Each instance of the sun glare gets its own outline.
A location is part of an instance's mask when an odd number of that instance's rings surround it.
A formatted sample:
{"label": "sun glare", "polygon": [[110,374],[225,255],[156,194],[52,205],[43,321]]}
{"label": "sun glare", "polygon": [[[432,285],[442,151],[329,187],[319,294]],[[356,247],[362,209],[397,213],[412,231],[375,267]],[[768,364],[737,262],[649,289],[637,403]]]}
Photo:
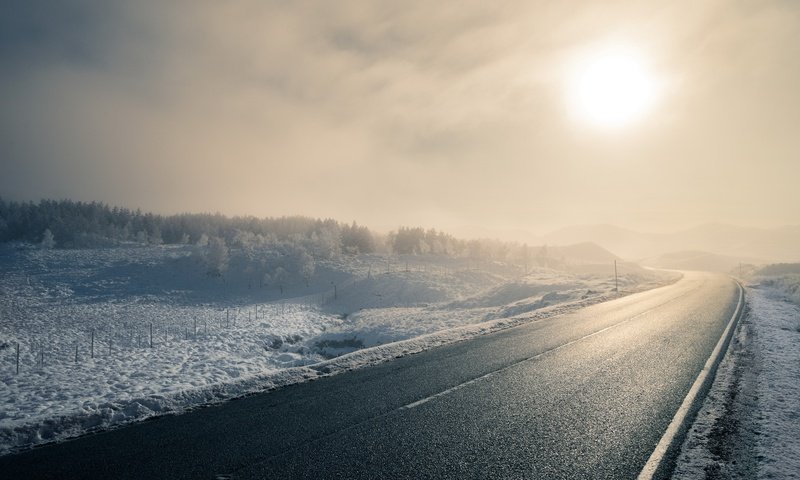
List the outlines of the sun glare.
{"label": "sun glare", "polygon": [[612,49],[588,55],[575,63],[569,74],[568,100],[571,113],[580,120],[598,126],[614,128],[624,126],[644,116],[653,104],[656,96],[656,82],[645,67],[641,58],[634,52],[621,49]]}

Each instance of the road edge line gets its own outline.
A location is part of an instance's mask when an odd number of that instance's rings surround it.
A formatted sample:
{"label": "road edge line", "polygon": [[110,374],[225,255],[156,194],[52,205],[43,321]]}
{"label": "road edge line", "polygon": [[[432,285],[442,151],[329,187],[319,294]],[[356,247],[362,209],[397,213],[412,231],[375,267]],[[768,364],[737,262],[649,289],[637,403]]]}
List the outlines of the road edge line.
{"label": "road edge line", "polygon": [[744,288],[738,280],[733,279],[739,289],[739,297],[736,309],[734,313],[706,363],[691,387],[678,410],[636,480],[647,480],[667,478],[671,477],[671,462],[675,459],[674,454],[681,448],[684,439],[714,380],[718,366],[725,354],[744,310]]}

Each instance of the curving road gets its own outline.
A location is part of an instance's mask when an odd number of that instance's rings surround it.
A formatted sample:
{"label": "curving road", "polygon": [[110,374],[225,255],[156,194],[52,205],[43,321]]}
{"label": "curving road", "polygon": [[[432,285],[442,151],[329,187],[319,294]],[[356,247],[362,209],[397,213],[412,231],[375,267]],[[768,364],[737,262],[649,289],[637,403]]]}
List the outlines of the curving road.
{"label": "curving road", "polygon": [[574,313],[540,321],[370,367],[199,410],[1,458],[0,470],[5,478],[474,478],[636,478],[721,336],[738,303],[738,288],[732,280],[720,275],[691,272],[675,284],[582,309]]}

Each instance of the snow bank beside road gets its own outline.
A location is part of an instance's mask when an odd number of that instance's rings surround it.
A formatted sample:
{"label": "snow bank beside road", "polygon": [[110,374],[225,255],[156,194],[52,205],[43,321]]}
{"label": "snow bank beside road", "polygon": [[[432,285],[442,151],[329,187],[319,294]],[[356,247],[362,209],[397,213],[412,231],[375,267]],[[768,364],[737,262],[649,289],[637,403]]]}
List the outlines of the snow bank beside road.
{"label": "snow bank beside road", "polygon": [[800,478],[800,390],[800,305],[789,302],[792,283],[782,276],[780,281],[762,278],[761,283],[748,286],[746,290],[748,312],[737,331],[728,353],[720,366],[715,382],[684,444],[673,479],[779,478],[783,479]]}

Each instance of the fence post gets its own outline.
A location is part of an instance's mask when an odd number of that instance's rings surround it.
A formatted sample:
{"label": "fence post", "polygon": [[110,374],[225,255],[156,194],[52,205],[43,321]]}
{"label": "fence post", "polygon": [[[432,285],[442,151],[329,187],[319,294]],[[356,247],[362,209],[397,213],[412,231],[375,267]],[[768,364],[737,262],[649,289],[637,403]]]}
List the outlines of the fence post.
{"label": "fence post", "polygon": [[149,325],[150,341],[150,347],[152,350],[153,346],[153,326],[152,321]]}
{"label": "fence post", "polygon": [[91,330],[90,350],[90,354],[92,359],[94,358],[94,329]]}
{"label": "fence post", "polygon": [[16,372],[17,376],[19,374],[20,354],[20,346],[18,341],[16,344]]}

